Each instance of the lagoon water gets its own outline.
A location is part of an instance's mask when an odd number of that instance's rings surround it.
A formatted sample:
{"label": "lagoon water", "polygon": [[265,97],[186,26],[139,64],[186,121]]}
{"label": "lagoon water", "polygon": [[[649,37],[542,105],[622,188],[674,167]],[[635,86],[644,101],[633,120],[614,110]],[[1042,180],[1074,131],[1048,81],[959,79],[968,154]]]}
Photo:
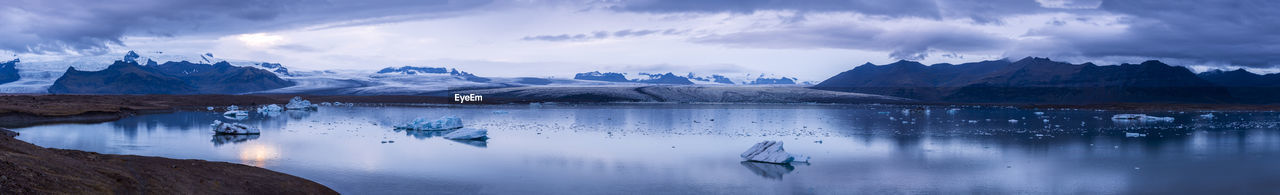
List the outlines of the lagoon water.
{"label": "lagoon water", "polygon": [[[478,193],[485,194],[876,194],[1062,194],[1195,193],[1280,194],[1280,140],[1280,114],[1273,112],[1217,112],[1212,119],[1199,116],[1208,112],[1148,112],[1144,114],[1175,117],[1173,122],[1112,121],[1110,117],[1121,112],[1090,110],[1033,110],[992,107],[936,107],[869,105],[825,105],[620,104],[560,105],[533,107],[525,105],[481,106],[385,106],[323,107],[313,112],[288,111],[271,116],[254,113],[245,120],[230,120],[213,111],[189,111],[134,116],[117,121],[93,124],[54,124],[16,129],[21,139],[41,146],[115,154],[128,154],[241,163],[291,174],[321,183],[343,193],[364,194]],[[443,116],[460,116],[467,127],[487,129],[491,138],[486,141],[456,141],[439,138],[440,132],[395,131],[392,126],[419,117],[433,119]],[[737,156],[753,144],[765,140],[782,140],[788,152],[812,156],[810,164],[782,165],[744,162]],[[234,121],[262,128],[261,136],[215,136],[208,125],[214,120]],[[1143,133],[1145,137],[1126,137],[1126,133]]]}

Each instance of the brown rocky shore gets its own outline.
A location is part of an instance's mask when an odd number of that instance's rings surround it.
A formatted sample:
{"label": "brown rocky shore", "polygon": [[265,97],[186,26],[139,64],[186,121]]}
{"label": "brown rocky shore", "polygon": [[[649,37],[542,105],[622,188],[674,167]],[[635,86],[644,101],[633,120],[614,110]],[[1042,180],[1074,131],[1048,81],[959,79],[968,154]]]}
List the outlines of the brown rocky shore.
{"label": "brown rocky shore", "polygon": [[337,194],[336,192],[320,184],[298,177],[261,168],[232,163],[174,159],[129,155],[114,155],[72,150],[43,148],[14,138],[18,133],[0,127],[0,194]]}

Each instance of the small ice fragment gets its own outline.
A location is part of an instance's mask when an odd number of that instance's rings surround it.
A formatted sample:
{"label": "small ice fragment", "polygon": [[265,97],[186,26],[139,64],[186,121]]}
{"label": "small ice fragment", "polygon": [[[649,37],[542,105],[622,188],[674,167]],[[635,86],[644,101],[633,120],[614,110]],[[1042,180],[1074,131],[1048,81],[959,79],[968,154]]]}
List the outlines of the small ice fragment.
{"label": "small ice fragment", "polygon": [[947,110],[947,113],[950,114],[955,115],[953,114],[959,113],[957,112],[961,109],[957,108],[951,108]]}
{"label": "small ice fragment", "polygon": [[1046,123],[1050,121],[1047,119],[1043,119],[1043,123],[1044,122]]}
{"label": "small ice fragment", "polygon": [[213,127],[213,131],[217,134],[260,134],[259,129],[250,127],[243,124],[237,123],[229,123],[216,120],[210,125]]}
{"label": "small ice fragment", "polygon": [[1009,119],[1008,122],[1011,123],[1018,123],[1018,120],[1016,119]]}
{"label": "small ice fragment", "polygon": [[1143,114],[1117,114],[1110,118],[1114,121],[1130,121],[1153,122],[1170,122],[1174,121],[1174,117],[1160,117],[1150,116]]}
{"label": "small ice fragment", "polygon": [[233,110],[239,110],[239,107],[234,105],[230,105],[232,106],[229,106],[225,109],[230,111]]}
{"label": "small ice fragment", "polygon": [[318,105],[322,106],[333,106],[334,104],[330,102],[323,102]]}
{"label": "small ice fragment", "polygon": [[1199,117],[1207,119],[1211,119],[1215,117],[1216,116],[1212,113],[1207,113],[1209,114],[1199,115]]}
{"label": "small ice fragment", "polygon": [[441,137],[446,139],[463,140],[482,140],[487,139],[487,130],[483,129],[463,128],[446,134]]}
{"label": "small ice fragment", "polygon": [[1035,115],[1044,115],[1044,112],[1034,112]]}
{"label": "small ice fragment", "polygon": [[783,142],[779,141],[764,141],[754,145],[739,156],[748,161],[782,164],[786,164],[794,162],[808,162],[809,157],[801,155],[788,154],[783,148]]}
{"label": "small ice fragment", "polygon": [[227,111],[222,115],[227,116],[247,116],[248,114],[248,112],[247,111],[237,110],[229,110],[231,111]]}
{"label": "small ice fragment", "polygon": [[966,122],[971,123],[976,123],[979,121],[975,120],[969,120]]}
{"label": "small ice fragment", "polygon": [[1147,134],[1137,133],[1132,133],[1126,132],[1125,135],[1127,137],[1145,137],[1146,135]]}
{"label": "small ice fragment", "polygon": [[398,129],[419,130],[435,131],[440,130],[448,130],[462,128],[463,126],[461,119],[455,116],[446,116],[433,121],[429,121],[424,118],[418,118],[408,123],[400,125],[394,127]]}
{"label": "small ice fragment", "polygon": [[207,110],[211,111],[215,109],[214,107],[210,106],[206,108],[208,109]]}
{"label": "small ice fragment", "polygon": [[305,100],[298,96],[295,96],[285,106],[288,110],[317,110],[319,106],[312,104],[309,100]]}

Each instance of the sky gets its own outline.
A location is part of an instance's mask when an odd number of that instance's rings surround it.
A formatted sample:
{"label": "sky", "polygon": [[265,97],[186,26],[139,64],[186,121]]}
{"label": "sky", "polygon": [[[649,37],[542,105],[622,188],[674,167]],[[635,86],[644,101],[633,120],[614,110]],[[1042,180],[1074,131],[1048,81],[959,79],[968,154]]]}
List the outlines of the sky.
{"label": "sky", "polygon": [[19,56],[79,56],[111,54],[131,50],[197,54],[212,53],[221,58],[276,62],[300,70],[349,69],[378,69],[390,66],[450,66],[485,76],[542,76],[571,77],[574,73],[594,71],[643,72],[695,72],[701,74],[733,74],[766,73],[818,81],[867,62],[882,64],[909,59],[926,63],[956,63],[1035,56],[1076,63],[1116,64],[1158,60],[1199,70],[1245,68],[1257,72],[1275,72],[1280,64],[1280,11],[1280,1],[1252,0],[1218,1],[1162,0],[636,0],[194,0],[7,0],[0,8],[0,51]]}

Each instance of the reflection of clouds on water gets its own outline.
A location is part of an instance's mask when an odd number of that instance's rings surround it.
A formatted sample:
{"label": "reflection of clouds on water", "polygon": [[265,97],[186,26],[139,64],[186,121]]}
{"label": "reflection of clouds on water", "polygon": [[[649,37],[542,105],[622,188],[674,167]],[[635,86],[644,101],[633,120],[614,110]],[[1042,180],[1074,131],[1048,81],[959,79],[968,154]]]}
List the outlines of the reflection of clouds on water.
{"label": "reflection of clouds on water", "polygon": [[219,146],[230,143],[233,144],[243,143],[250,140],[258,139],[260,135],[256,134],[244,135],[220,134],[216,134],[212,136],[211,142],[216,146]]}
{"label": "reflection of clouds on water", "polygon": [[290,118],[300,120],[311,116],[312,112],[313,111],[293,110],[289,110],[285,112],[289,117]]}
{"label": "reflection of clouds on water", "polygon": [[240,147],[239,158],[242,164],[250,165],[260,167],[265,167],[268,161],[275,160],[280,156],[279,151],[275,146],[260,144],[245,144]]}
{"label": "reflection of clouds on water", "polygon": [[740,164],[742,165],[752,172],[764,178],[782,180],[784,175],[788,174],[793,171],[795,167],[789,164],[778,164],[758,162],[746,161],[742,161]]}

